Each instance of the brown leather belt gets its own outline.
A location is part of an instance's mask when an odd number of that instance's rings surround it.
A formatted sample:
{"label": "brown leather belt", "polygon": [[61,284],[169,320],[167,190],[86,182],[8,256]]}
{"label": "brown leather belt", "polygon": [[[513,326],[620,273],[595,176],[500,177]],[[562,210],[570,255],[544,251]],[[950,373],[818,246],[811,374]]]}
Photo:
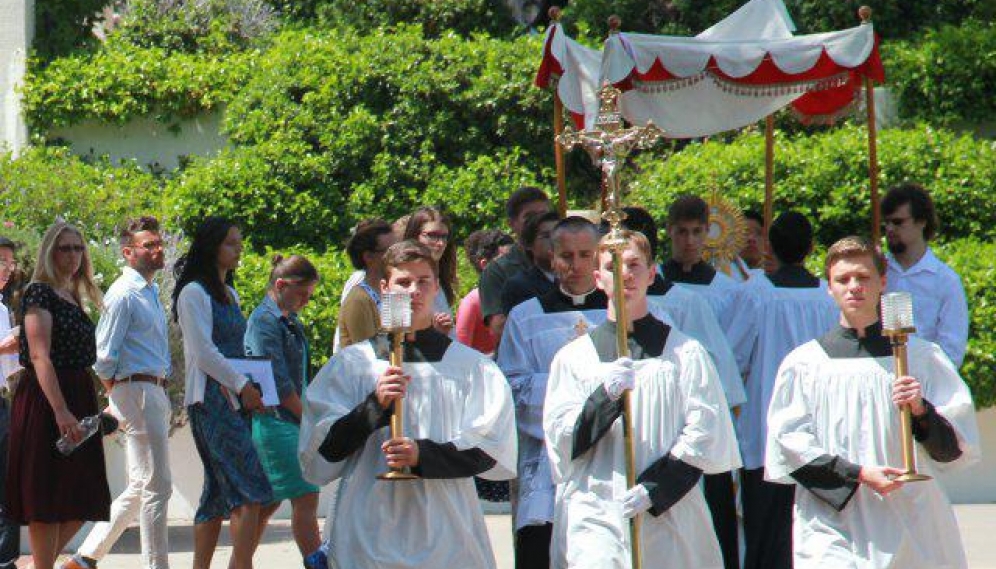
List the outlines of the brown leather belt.
{"label": "brown leather belt", "polygon": [[152,383],[160,387],[165,387],[167,379],[147,374],[133,374],[133,375],[115,380],[116,383],[129,382],[139,382]]}

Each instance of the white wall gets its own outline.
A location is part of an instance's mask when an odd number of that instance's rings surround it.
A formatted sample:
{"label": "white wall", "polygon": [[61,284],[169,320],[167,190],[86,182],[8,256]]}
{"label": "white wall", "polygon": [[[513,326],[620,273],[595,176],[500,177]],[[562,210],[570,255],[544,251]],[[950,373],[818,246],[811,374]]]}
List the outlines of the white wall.
{"label": "white wall", "polygon": [[141,165],[153,165],[168,171],[177,168],[181,156],[213,156],[227,144],[227,138],[220,132],[223,110],[214,110],[192,118],[164,123],[149,117],[136,118],[121,126],[94,121],[86,121],[70,127],[52,129],[48,134],[49,139],[62,139],[69,143],[73,153],[79,155],[107,155],[114,161],[133,159]]}
{"label": "white wall", "polygon": [[34,14],[34,0],[0,0],[0,152],[11,151],[16,156],[18,152],[28,141],[28,132],[21,113],[20,98],[16,90],[23,78],[26,64],[26,56],[33,36]]}

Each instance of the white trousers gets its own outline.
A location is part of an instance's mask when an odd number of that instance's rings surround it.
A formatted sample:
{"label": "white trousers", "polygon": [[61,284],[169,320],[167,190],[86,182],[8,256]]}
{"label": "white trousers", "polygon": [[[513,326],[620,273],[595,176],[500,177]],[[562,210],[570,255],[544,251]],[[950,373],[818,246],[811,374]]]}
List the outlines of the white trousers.
{"label": "white trousers", "polygon": [[171,409],[169,400],[164,388],[145,382],[121,382],[114,385],[109,398],[112,412],[121,420],[121,428],[125,435],[128,476],[128,486],[112,503],[109,521],[96,524],[78,551],[81,555],[99,560],[105,556],[124,531],[135,519],[139,519],[143,567],[150,569],[168,569],[168,538],[167,505],[172,492],[172,487],[168,456],[168,434]]}

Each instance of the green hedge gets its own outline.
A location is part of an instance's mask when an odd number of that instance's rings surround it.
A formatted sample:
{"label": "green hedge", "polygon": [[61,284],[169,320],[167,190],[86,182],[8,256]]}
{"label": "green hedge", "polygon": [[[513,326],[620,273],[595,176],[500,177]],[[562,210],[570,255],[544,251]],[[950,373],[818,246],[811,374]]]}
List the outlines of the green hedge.
{"label": "green hedge", "polygon": [[[358,220],[374,215],[392,219],[423,203],[452,203],[461,219],[473,214],[476,224],[500,223],[501,214],[494,206],[480,209],[479,202],[499,202],[520,183],[548,176],[553,157],[549,123],[552,110],[550,95],[530,85],[541,38],[535,37],[505,42],[484,37],[468,39],[453,35],[426,40],[419,29],[407,27],[391,32],[378,30],[369,35],[291,31],[274,38],[272,49],[259,59],[251,77],[227,108],[224,127],[234,146],[217,158],[196,160],[169,185],[169,210],[190,220],[212,212],[240,219],[255,242],[279,247],[301,242],[321,249],[341,242]],[[442,185],[456,183],[464,201],[453,200],[453,189]]]}
{"label": "green hedge", "polygon": [[145,170],[135,164],[127,163],[114,166],[105,160],[85,161],[63,147],[29,147],[14,161],[9,154],[0,157],[0,218],[12,222],[19,228],[40,232],[60,217],[81,227],[89,236],[103,238],[113,235],[115,226],[128,216],[140,212],[160,213],[161,183]]}
{"label": "green hedge", "polygon": [[[996,237],[996,143],[921,125],[913,129],[887,129],[879,133],[880,190],[882,194],[891,185],[908,180],[919,182],[931,190],[941,222],[940,237],[946,239],[973,236],[980,239]],[[845,234],[870,233],[870,203],[867,174],[867,134],[861,127],[842,127],[819,135],[787,137],[777,134],[774,156],[775,176],[775,210],[798,209],[815,220],[818,241],[827,245]],[[725,144],[713,143],[693,144],[667,158],[648,152],[636,160],[640,172],[629,177],[630,195],[627,201],[644,205],[662,219],[673,197],[685,193],[707,195],[713,187],[744,208],[759,208],[764,195],[764,139],[762,133],[746,133]]]}
{"label": "green hedge", "polygon": [[24,113],[31,129],[42,133],[53,127],[66,126],[88,119],[120,124],[141,116],[154,116],[165,122],[175,117],[191,116],[229,101],[253,73],[254,62],[260,53],[254,50],[219,55],[173,52],[160,48],[144,48],[122,41],[111,40],[95,53],[74,55],[57,59],[44,67],[39,59],[31,62],[22,90]]}
{"label": "green hedge", "polygon": [[976,406],[981,409],[996,405],[996,289],[991,285],[996,278],[996,267],[992,264],[996,256],[996,244],[975,239],[965,239],[947,243],[936,248],[937,256],[945,261],[961,276],[969,306],[970,316],[969,342],[965,360],[961,369],[962,374],[971,388]]}
{"label": "green hedge", "polygon": [[929,30],[914,42],[883,43],[883,54],[887,75],[887,83],[899,100],[901,116],[939,124],[965,121],[994,120],[996,116],[996,97],[991,96],[996,89],[996,24],[968,21],[959,26],[945,26],[936,30]]}

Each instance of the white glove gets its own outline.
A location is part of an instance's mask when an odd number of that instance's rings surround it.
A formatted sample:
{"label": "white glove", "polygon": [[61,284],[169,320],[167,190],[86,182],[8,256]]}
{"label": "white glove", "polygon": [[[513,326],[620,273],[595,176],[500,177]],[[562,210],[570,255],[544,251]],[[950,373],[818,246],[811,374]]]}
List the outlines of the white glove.
{"label": "white glove", "polygon": [[643,484],[638,484],[628,490],[622,500],[622,505],[623,515],[627,520],[650,509],[653,505],[648,491]]}
{"label": "white glove", "polygon": [[633,360],[627,357],[622,357],[607,365],[606,375],[603,380],[603,384],[607,393],[612,400],[618,400],[622,395],[625,390],[633,389],[635,385],[635,371],[633,367]]}

